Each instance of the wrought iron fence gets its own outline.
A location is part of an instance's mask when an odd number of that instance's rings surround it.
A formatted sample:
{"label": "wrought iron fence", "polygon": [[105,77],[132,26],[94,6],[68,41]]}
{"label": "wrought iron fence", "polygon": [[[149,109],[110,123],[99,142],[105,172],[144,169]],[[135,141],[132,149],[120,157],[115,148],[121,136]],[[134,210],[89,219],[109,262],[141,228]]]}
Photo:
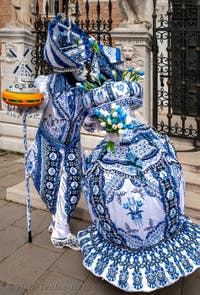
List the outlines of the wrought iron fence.
{"label": "wrought iron fence", "polygon": [[153,0],[154,5],[153,18],[153,119],[153,125],[160,131],[166,133],[170,136],[181,137],[200,141],[200,0],[168,0],[168,4],[166,13],[159,13],[157,1]]}
{"label": "wrought iron fence", "polygon": [[[53,17],[60,13],[67,18],[69,15],[69,6],[70,2],[69,0],[57,1],[51,1],[51,8],[49,0],[46,0],[45,7],[45,11],[40,11],[39,3],[40,2],[36,1],[34,16],[34,28],[33,32],[36,38],[35,49],[32,53],[32,63],[35,68],[35,73],[37,77],[40,74],[49,74],[51,71],[51,69],[45,61],[43,57],[43,50],[46,38],[47,32],[48,23],[51,19]],[[73,15],[72,15],[76,24],[77,24],[85,31],[91,36],[91,35],[100,43],[108,45],[112,45],[112,38],[110,32],[112,28],[112,0],[108,1],[107,11],[108,19],[106,20],[102,18],[103,12],[102,12],[100,0],[97,1],[96,6],[96,12],[91,17],[90,12],[90,5],[88,0],[85,1],[85,5],[84,10],[80,14],[80,9],[79,0],[75,1],[75,3]]]}

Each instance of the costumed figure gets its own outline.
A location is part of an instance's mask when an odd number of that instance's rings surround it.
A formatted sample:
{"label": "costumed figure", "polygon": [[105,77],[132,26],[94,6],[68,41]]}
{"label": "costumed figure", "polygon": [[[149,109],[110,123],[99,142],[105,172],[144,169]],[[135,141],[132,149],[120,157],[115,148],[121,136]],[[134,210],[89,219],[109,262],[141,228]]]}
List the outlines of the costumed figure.
{"label": "costumed figure", "polygon": [[181,277],[189,275],[200,266],[200,227],[189,220],[184,214],[184,201],[185,185],[181,167],[178,161],[173,147],[169,141],[168,137],[153,130],[146,124],[139,122],[132,114],[129,108],[129,102],[133,104],[132,109],[140,107],[142,103],[142,92],[139,92],[135,101],[124,101],[124,108],[119,102],[108,107],[96,109],[94,113],[98,117],[102,127],[108,135],[92,152],[86,161],[85,170],[85,197],[93,223],[93,225],[78,233],[78,237],[83,257],[83,265],[95,275],[104,279],[115,286],[127,292],[149,292],[172,284]]}
{"label": "costumed figure", "polygon": [[[44,94],[44,101],[40,108],[43,110],[41,121],[36,136],[35,140],[29,151],[28,156],[27,167],[36,188],[39,194],[49,210],[52,214],[53,221],[48,230],[52,232],[51,237],[51,241],[54,246],[60,248],[67,246],[78,251],[79,247],[76,237],[70,233],[69,223],[73,210],[75,209],[80,197],[82,174],[82,170],[83,156],[80,143],[80,130],[84,120],[92,109],[100,105],[114,100],[121,99],[124,94],[129,98],[133,97],[137,97],[137,93],[140,93],[140,85],[134,82],[116,81],[109,81],[109,75],[112,76],[112,72],[113,66],[104,54],[104,66],[108,80],[106,84],[101,87],[96,88],[95,86],[88,92],[78,84],[83,83],[86,79],[86,64],[96,64],[95,60],[95,54],[92,54],[92,46],[86,34],[75,24],[68,19],[63,22],[59,16],[49,23],[47,39],[44,49],[44,55],[45,59],[52,68],[53,74],[46,76],[40,76],[36,79],[35,83],[40,92]],[[116,55],[117,50],[112,49],[115,55],[113,59],[117,64],[118,53]],[[103,55],[103,48],[101,48],[101,54]],[[100,62],[98,67],[102,67]]]}

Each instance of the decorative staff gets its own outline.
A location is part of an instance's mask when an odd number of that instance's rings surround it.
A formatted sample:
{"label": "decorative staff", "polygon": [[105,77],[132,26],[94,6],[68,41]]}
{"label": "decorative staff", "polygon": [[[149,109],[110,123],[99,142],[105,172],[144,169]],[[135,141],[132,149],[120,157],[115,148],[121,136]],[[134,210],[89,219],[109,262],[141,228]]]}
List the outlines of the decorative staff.
{"label": "decorative staff", "polygon": [[[2,98],[5,103],[8,104],[8,109],[11,111],[17,111],[23,114],[23,125],[24,147],[25,171],[26,196],[27,225],[28,235],[28,242],[30,243],[32,242],[31,225],[31,215],[30,192],[30,183],[29,181],[30,177],[27,168],[28,141],[27,138],[27,117],[32,111],[30,107],[36,107],[40,105],[43,101],[43,94],[37,92],[36,88],[34,86],[34,79],[31,77],[32,71],[28,65],[25,58],[29,50],[30,49],[26,49],[22,58],[19,59],[19,62],[13,71],[15,78],[13,85],[9,86],[8,89],[2,92]],[[14,56],[17,57],[14,51],[10,49],[10,53]],[[15,77],[17,72],[19,72],[19,78]]]}

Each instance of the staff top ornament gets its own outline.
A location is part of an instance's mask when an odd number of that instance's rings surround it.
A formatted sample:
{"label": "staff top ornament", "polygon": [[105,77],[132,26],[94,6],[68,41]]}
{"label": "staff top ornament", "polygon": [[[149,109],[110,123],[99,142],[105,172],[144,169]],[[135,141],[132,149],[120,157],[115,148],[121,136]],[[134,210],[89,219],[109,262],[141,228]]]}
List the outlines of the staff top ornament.
{"label": "staff top ornament", "polygon": [[13,84],[9,86],[7,90],[3,91],[2,96],[3,101],[9,105],[13,106],[22,107],[36,107],[42,104],[44,98],[42,93],[39,93],[34,85],[34,79],[32,76],[32,71],[27,62],[26,57],[28,53],[31,50],[27,49],[26,49],[22,57],[18,58],[16,54],[12,49],[10,49],[10,53],[19,60],[19,61],[16,67],[14,68],[13,73],[15,77]]}

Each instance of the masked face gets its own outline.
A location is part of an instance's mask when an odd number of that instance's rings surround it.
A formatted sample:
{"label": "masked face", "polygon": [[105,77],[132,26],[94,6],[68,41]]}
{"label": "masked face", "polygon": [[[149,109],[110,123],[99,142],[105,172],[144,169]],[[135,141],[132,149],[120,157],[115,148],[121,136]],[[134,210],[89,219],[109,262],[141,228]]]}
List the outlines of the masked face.
{"label": "masked face", "polygon": [[75,78],[78,82],[83,82],[87,80],[87,76],[88,72],[86,68],[85,66],[82,70],[81,68],[79,72],[73,72],[73,74]]}

